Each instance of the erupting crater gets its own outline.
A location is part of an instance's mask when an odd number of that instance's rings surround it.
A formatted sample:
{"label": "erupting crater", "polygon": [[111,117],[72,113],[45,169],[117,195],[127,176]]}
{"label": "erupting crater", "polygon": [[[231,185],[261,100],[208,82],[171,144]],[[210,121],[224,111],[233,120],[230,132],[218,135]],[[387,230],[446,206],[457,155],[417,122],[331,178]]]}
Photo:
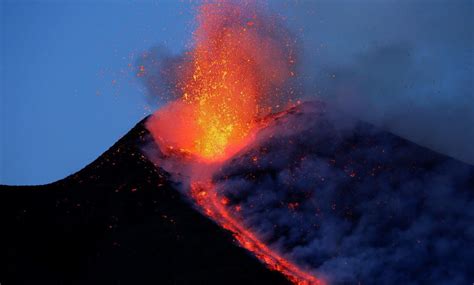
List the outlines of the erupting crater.
{"label": "erupting crater", "polygon": [[[170,67],[174,72],[175,91],[181,96],[160,109],[149,119],[147,126],[163,154],[168,157],[174,156],[174,165],[170,167],[163,166],[170,174],[186,172],[188,183],[183,192],[193,200],[199,210],[224,228],[232,232],[237,242],[252,253],[271,269],[279,271],[296,284],[323,284],[320,280],[285,259],[262,242],[257,235],[243,225],[229,210],[224,199],[219,198],[211,181],[214,170],[251,142],[258,130],[265,126],[265,121],[261,118],[294,104],[292,99],[294,92],[291,87],[291,80],[295,75],[294,41],[287,30],[283,28],[278,17],[263,12],[263,8],[252,2],[215,1],[203,4],[198,7],[197,20],[197,28],[194,33],[193,48],[184,55],[184,60],[177,66]],[[167,161],[163,165],[171,163]]]}
{"label": "erupting crater", "polygon": [[[294,66],[293,41],[278,22],[278,18],[263,14],[257,4],[246,3],[238,4],[225,1],[218,1],[201,5],[198,9],[197,21],[199,25],[194,33],[194,48],[186,53],[184,63],[171,69],[176,70],[176,91],[182,96],[156,112],[148,125],[155,139],[164,150],[177,150],[190,153],[206,161],[219,161],[230,157],[250,140],[257,127],[257,120],[285,105],[284,99],[289,95],[282,92],[291,77],[295,75]],[[289,94],[294,91],[286,90]]]}

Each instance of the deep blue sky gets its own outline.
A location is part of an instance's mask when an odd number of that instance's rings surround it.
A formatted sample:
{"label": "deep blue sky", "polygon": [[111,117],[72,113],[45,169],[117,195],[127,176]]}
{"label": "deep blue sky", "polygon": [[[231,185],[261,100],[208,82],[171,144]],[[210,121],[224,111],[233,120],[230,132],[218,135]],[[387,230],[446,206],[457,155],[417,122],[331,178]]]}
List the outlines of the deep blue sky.
{"label": "deep blue sky", "polygon": [[165,44],[172,50],[177,52],[183,49],[188,39],[190,17],[188,8],[179,1],[27,1],[1,1],[1,115],[0,183],[13,184],[27,184],[46,183],[59,179],[80,169],[104,151],[148,113],[141,85],[129,69],[128,64],[135,64],[136,54],[142,52],[159,43]]}
{"label": "deep blue sky", "polygon": [[[51,182],[77,171],[95,159],[142,118],[150,113],[143,86],[128,66],[136,63],[137,55],[157,45],[165,46],[173,52],[181,52],[189,43],[193,20],[191,1],[59,0],[52,1],[0,0],[1,29],[0,120],[0,184],[34,184]],[[321,0],[289,1],[269,1],[271,8],[288,17],[287,23],[295,33],[301,46],[305,95],[323,97],[356,116],[385,128],[420,144],[474,164],[474,96],[473,89],[474,67],[474,0],[414,0],[408,1],[386,0]]]}

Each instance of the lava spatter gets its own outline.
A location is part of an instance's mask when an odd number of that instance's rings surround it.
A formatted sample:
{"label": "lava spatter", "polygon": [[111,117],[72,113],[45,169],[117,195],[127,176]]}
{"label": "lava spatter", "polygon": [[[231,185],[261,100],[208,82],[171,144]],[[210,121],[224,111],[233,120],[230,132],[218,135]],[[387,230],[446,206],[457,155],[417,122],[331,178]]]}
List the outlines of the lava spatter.
{"label": "lava spatter", "polygon": [[258,119],[286,105],[283,98],[288,98],[288,94],[282,95],[281,91],[295,74],[294,41],[280,24],[277,17],[264,14],[256,3],[247,2],[241,3],[226,1],[217,1],[203,4],[198,8],[197,27],[193,35],[193,49],[186,53],[184,63],[178,68],[181,72],[175,75],[176,88],[181,97],[156,112],[148,125],[157,142],[165,149],[178,150],[189,153],[202,160],[210,161],[225,160],[248,143],[255,131]]}

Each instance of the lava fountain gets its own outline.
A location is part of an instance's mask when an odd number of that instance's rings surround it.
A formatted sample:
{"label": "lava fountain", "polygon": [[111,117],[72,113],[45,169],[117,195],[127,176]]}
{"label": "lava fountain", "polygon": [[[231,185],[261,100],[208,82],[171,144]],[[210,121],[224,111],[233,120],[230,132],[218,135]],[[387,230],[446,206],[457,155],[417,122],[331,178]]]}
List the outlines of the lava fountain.
{"label": "lava fountain", "polygon": [[166,148],[186,152],[208,161],[225,160],[245,145],[257,127],[256,120],[282,106],[281,101],[286,97],[282,90],[290,77],[294,76],[294,68],[293,42],[286,31],[280,27],[276,18],[261,14],[256,4],[247,3],[241,4],[220,1],[199,5],[197,19],[198,26],[194,34],[194,48],[185,55],[186,60],[177,68],[176,88],[181,97],[158,111],[148,126],[157,141]]}
{"label": "lava fountain", "polygon": [[226,201],[217,194],[211,178],[214,170],[251,142],[255,134],[264,124],[262,118],[295,103],[293,99],[294,91],[291,87],[291,82],[295,74],[294,40],[281,24],[281,19],[263,12],[264,8],[252,2],[213,1],[202,4],[197,9],[197,27],[193,35],[193,48],[185,54],[179,64],[170,68],[175,83],[174,88],[179,97],[159,110],[149,119],[147,126],[165,158],[160,165],[173,174],[186,172],[188,183],[183,192],[193,200],[200,211],[231,232],[239,244],[251,252],[271,269],[279,271],[296,284],[322,284],[322,281],[280,256],[278,252],[261,242],[257,234],[253,233],[234,217],[226,206]]}

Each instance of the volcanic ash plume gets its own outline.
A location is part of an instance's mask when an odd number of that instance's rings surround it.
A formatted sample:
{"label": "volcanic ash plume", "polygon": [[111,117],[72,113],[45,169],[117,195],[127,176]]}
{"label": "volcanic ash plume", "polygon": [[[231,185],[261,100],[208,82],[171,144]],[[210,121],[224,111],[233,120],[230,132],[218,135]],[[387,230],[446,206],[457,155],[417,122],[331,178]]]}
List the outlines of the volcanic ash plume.
{"label": "volcanic ash plume", "polygon": [[286,112],[259,133],[253,143],[225,164],[213,177],[216,196],[224,201],[230,215],[259,237],[260,241],[300,268],[310,268],[330,284],[433,284],[465,284],[473,281],[474,242],[474,167],[455,161],[363,123],[353,123],[331,113],[321,103],[305,103]]}
{"label": "volcanic ash plume", "polygon": [[[202,212],[233,233],[237,241],[271,268],[280,271],[297,284],[316,284],[321,283],[338,284],[464,284],[474,278],[471,266],[474,261],[474,228],[474,168],[421,147],[364,123],[352,122],[328,111],[323,103],[307,102],[266,118],[266,124],[245,148],[228,160],[217,165],[205,181],[194,178],[185,182],[184,193],[191,198]],[[161,154],[153,159],[172,172],[181,182],[200,175],[186,173],[185,166],[195,169],[210,166],[177,156],[165,156]]]}

